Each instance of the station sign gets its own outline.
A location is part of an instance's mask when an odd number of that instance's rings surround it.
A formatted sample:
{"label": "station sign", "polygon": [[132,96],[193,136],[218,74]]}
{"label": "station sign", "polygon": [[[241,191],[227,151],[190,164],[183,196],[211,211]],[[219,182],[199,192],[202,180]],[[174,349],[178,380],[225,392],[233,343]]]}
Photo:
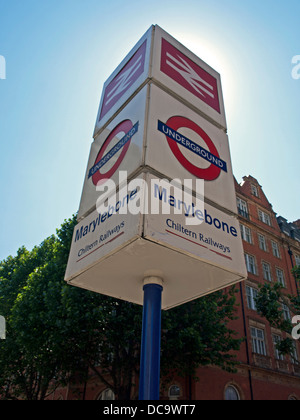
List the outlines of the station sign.
{"label": "station sign", "polygon": [[[219,74],[158,26],[152,26],[141,39],[105,83],[99,109],[85,177],[78,215],[78,223],[74,231],[65,279],[69,284],[142,305],[143,301],[143,282],[146,277],[160,277],[163,282],[162,309],[168,309],[244,280],[247,276],[236,206],[236,199],[220,78]],[[186,188],[182,197],[175,194],[184,184]],[[200,185],[204,188],[200,191],[196,188]]]}

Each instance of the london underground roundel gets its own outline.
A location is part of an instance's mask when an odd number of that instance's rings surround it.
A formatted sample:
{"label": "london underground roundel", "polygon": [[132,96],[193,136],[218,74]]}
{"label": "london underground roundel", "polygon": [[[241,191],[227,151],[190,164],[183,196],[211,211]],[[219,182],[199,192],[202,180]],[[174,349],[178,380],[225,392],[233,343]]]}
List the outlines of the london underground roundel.
{"label": "london underground roundel", "polygon": [[[218,151],[215,145],[209,136],[201,127],[191,120],[185,117],[179,116],[172,116],[165,124],[158,120],[158,130],[164,134],[172,152],[181,165],[194,176],[208,181],[212,181],[218,178],[222,170],[227,172],[227,164],[221,159]],[[198,144],[184,136],[177,131],[181,128],[187,128],[198,134],[205,143],[208,148],[203,148]],[[199,159],[199,166],[192,163],[186,158],[180,149],[180,145],[197,155]],[[211,164],[207,168],[201,168],[201,162],[203,159]]]}
{"label": "london underground roundel", "polygon": [[[131,120],[127,119],[119,123],[111,132],[104,142],[100,149],[93,166],[89,172],[88,178],[92,178],[92,181],[95,186],[100,183],[103,183],[107,179],[111,178],[118,169],[122,162],[128,150],[133,136],[138,130],[138,121],[134,126]],[[105,172],[105,167],[112,157],[116,155],[116,154],[121,151],[116,161],[111,168]],[[109,146],[116,136],[121,133],[125,133],[125,134],[118,143],[108,150]]]}

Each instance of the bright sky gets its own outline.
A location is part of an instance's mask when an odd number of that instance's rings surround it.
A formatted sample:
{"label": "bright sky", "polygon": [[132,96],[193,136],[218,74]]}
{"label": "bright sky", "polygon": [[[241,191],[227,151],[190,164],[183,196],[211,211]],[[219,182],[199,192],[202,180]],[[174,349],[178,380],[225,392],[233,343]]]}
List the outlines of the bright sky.
{"label": "bright sky", "polygon": [[0,55],[6,60],[6,79],[0,80],[0,200],[0,260],[15,254],[18,248],[24,244],[29,250],[48,236],[78,209],[91,141],[103,84],[124,57],[152,24],[159,25],[214,68],[221,74],[234,174],[240,183],[243,176],[251,174],[258,179],[275,211],[290,221],[300,218],[299,170],[300,142],[300,79],[292,78],[292,58],[300,53],[300,0],[154,0],[148,1],[120,0],[0,0]]}

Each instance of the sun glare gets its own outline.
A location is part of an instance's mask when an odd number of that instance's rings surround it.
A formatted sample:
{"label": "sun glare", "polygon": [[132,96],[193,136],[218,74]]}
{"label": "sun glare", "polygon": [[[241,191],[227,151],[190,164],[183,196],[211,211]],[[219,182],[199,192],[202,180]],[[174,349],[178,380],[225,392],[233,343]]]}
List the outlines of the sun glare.
{"label": "sun glare", "polygon": [[229,57],[225,55],[224,50],[220,47],[205,39],[185,32],[176,34],[175,37],[185,46],[221,75],[222,88],[224,97],[226,114],[230,113],[232,115],[234,112],[234,106],[237,93],[235,89],[236,83],[234,83],[234,74],[231,62]]}

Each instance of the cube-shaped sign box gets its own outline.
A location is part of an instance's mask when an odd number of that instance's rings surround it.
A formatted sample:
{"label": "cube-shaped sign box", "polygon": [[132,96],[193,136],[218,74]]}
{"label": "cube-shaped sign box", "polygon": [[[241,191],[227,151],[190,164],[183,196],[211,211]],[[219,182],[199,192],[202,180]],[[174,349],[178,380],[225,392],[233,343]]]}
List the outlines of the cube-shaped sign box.
{"label": "cube-shaped sign box", "polygon": [[[220,75],[159,27],[152,26],[118,67],[105,84],[100,105],[84,183],[78,216],[79,224],[75,227],[65,279],[69,284],[139,304],[143,304],[143,281],[149,277],[160,277],[163,282],[162,309],[168,309],[243,280],[247,275],[239,226],[236,213],[236,200],[220,79]],[[180,193],[182,185],[185,193]]]}
{"label": "cube-shaped sign box", "polygon": [[160,277],[163,282],[162,309],[168,309],[202,296],[245,279],[247,274],[243,254],[239,225],[237,218],[195,198],[189,193],[180,195],[180,190],[167,181],[157,177],[155,172],[148,171],[131,180],[128,185],[124,185],[116,194],[99,201],[98,208],[86,217],[75,227],[65,279],[72,285],[143,305],[143,279],[150,276]]}
{"label": "cube-shaped sign box", "polygon": [[105,126],[144,85],[151,81],[178,98],[199,113],[202,114],[219,128],[226,130],[226,123],[220,77],[218,73],[175,39],[158,26],[150,26],[150,28],[115,70],[105,83],[102,94],[94,132],[95,138]]}

